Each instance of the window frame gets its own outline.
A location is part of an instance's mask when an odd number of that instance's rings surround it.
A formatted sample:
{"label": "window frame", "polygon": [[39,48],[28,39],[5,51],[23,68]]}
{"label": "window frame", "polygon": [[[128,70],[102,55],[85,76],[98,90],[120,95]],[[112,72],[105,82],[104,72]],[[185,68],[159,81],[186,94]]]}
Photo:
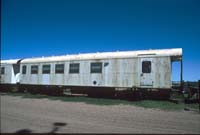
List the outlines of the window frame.
{"label": "window frame", "polygon": [[[101,74],[103,69],[103,65],[102,62],[91,62],[90,65],[90,73],[94,73]],[[100,67],[98,70],[98,65]],[[95,70],[95,68],[96,68],[96,69]]]}
{"label": "window frame", "polygon": [[[49,64],[45,64],[43,65],[42,66],[42,74],[50,74],[51,72],[51,65]],[[44,68],[46,68],[47,68],[48,66],[48,70]],[[47,67],[45,67],[45,66],[46,66]],[[47,71],[48,71],[48,72],[47,73]]]}
{"label": "window frame", "polygon": [[[5,67],[1,67],[1,75],[4,75],[5,73]],[[2,69],[3,69],[3,70],[2,71]]]}
{"label": "window frame", "polygon": [[[70,63],[69,66],[69,74],[79,74],[80,70],[80,63]],[[76,66],[77,66],[77,67],[76,68]]]}
{"label": "window frame", "polygon": [[152,71],[152,65],[151,67],[152,63],[151,65],[152,62],[148,60],[144,60],[146,61],[142,61],[142,73],[151,73]]}
{"label": "window frame", "polygon": [[22,74],[26,74],[27,70],[27,66],[25,65],[23,65],[22,68]]}
{"label": "window frame", "polygon": [[12,64],[12,67],[15,75],[18,73],[20,73],[20,64],[16,63],[18,64]]}
{"label": "window frame", "polygon": [[[39,66],[37,65],[31,65],[31,74],[38,74],[39,72]],[[36,69],[37,72],[33,72],[33,67],[37,67],[37,71]]]}
{"label": "window frame", "polygon": [[[55,74],[64,74],[65,68],[65,64],[55,64]],[[62,70],[58,69],[58,66],[62,66],[60,65],[64,66],[62,67],[63,69]],[[60,70],[60,71],[59,72],[59,70]],[[61,71],[62,71],[62,72],[61,73]]]}

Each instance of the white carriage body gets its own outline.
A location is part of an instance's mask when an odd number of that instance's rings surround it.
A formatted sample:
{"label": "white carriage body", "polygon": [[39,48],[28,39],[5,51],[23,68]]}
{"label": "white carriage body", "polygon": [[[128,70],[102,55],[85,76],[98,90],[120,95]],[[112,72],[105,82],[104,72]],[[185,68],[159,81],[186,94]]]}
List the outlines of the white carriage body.
{"label": "white carriage body", "polygon": [[[116,52],[98,53],[94,53],[74,55],[57,56],[36,58],[22,59],[20,65],[20,84],[45,85],[53,85],[72,86],[107,87],[113,87],[118,88],[122,87],[129,88],[135,87],[144,88],[156,88],[167,89],[171,88],[171,61],[180,61],[182,57],[182,49],[178,48],[179,49],[167,49],[155,50],[133,51]],[[102,67],[100,73],[91,73],[91,63],[101,63]],[[79,73],[69,73],[71,63],[79,64]],[[55,73],[55,64],[64,64],[64,73]],[[42,73],[42,65],[50,65],[50,73]],[[38,74],[31,74],[31,66],[35,66],[34,65],[38,66]],[[26,73],[22,75],[22,70],[23,66],[26,66]],[[148,65],[147,72],[144,72],[145,69],[144,65]]]}
{"label": "white carriage body", "polygon": [[1,63],[1,71],[3,67],[4,68],[3,71],[4,69],[3,73],[4,71],[3,75],[1,72],[1,80],[0,78],[1,84],[14,84],[19,83],[20,79],[20,76],[19,69],[16,69],[19,71],[15,71],[17,70],[13,68],[16,67],[13,65],[16,65],[19,60],[20,59],[16,59],[12,60],[2,60]]}

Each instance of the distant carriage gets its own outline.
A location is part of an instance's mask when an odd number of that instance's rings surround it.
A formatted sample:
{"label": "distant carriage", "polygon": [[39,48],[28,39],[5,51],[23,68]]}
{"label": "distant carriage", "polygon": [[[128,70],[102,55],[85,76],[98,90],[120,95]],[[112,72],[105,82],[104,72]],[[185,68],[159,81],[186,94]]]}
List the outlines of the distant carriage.
{"label": "distant carriage", "polygon": [[24,91],[26,89],[30,91],[41,91],[45,92],[62,93],[64,89],[68,88],[74,93],[82,93],[91,95],[98,94],[106,95],[110,95],[114,96],[118,93],[125,91],[160,91],[164,93],[169,93],[172,87],[171,75],[172,71],[172,62],[177,61],[182,61],[182,48],[176,49],[147,50],[137,51],[110,52],[100,53],[93,53],[73,55],[58,56],[35,58],[31,58],[11,60],[1,60],[1,86],[12,86],[17,84],[20,86],[20,90]]}

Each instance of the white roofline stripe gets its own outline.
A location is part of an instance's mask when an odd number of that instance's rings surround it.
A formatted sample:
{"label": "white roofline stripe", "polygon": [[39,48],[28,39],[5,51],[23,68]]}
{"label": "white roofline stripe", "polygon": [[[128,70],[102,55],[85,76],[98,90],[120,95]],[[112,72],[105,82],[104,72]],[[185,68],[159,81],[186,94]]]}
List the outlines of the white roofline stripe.
{"label": "white roofline stripe", "polygon": [[[166,56],[177,57],[181,57],[182,55],[182,48],[176,48],[174,49],[163,49],[149,50],[133,51],[129,51],[111,52],[91,53],[81,54],[70,55],[56,56],[48,57],[30,58],[26,58],[21,61],[21,63],[35,63],[40,62],[38,63],[45,62],[64,61],[77,60],[86,60],[99,59],[103,59],[120,58],[128,58],[137,57],[150,56],[152,57],[157,56]],[[15,61],[17,62],[19,59],[15,60],[10,60],[10,62],[6,61],[1,61],[1,63],[11,63]]]}

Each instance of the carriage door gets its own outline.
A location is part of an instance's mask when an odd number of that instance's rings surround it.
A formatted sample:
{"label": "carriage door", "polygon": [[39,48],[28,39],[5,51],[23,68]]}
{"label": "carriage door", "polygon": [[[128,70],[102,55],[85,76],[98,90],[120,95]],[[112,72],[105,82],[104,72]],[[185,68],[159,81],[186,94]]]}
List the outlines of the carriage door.
{"label": "carriage door", "polygon": [[152,73],[153,67],[152,69],[153,65],[153,59],[151,58],[139,58],[139,74],[140,86],[143,87],[153,87],[153,71]]}

